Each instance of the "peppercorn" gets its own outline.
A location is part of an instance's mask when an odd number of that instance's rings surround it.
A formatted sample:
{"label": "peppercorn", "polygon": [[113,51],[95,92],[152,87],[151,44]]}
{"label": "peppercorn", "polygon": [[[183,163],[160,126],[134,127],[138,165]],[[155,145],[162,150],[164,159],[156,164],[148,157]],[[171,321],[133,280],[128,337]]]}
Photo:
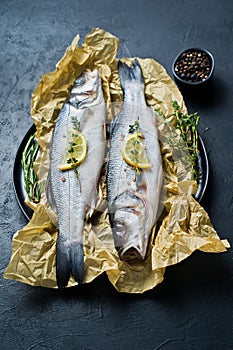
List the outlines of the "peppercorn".
{"label": "peppercorn", "polygon": [[195,83],[203,81],[205,81],[208,77],[211,71],[211,63],[210,59],[206,53],[202,51],[194,51],[189,50],[185,52],[177,59],[174,68],[176,75],[187,82]]}

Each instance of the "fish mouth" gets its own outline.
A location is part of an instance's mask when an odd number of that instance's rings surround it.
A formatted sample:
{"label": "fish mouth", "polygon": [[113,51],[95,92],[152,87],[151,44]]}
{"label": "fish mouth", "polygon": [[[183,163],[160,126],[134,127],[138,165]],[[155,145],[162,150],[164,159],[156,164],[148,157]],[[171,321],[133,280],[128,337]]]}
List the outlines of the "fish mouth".
{"label": "fish mouth", "polygon": [[74,108],[79,108],[86,104],[95,100],[96,96],[96,91],[87,91],[83,92],[71,94],[69,102],[71,106],[76,107]]}
{"label": "fish mouth", "polygon": [[119,254],[121,260],[125,261],[129,261],[136,260],[140,261],[140,262],[144,260],[144,254],[142,254],[140,247],[136,245],[131,246],[126,248],[121,248],[118,250],[118,254]]}
{"label": "fish mouth", "polygon": [[75,92],[71,93],[70,98],[71,101],[75,99],[83,98],[86,99],[84,98],[89,98],[96,95],[96,91],[94,90],[95,91],[89,90],[85,91],[76,91],[78,92],[74,91]]}
{"label": "fish mouth", "polygon": [[91,90],[89,91],[84,91],[72,94],[71,97],[72,95],[75,96],[75,95],[78,96],[84,96],[85,97],[86,96],[87,97],[96,93],[96,92]]}

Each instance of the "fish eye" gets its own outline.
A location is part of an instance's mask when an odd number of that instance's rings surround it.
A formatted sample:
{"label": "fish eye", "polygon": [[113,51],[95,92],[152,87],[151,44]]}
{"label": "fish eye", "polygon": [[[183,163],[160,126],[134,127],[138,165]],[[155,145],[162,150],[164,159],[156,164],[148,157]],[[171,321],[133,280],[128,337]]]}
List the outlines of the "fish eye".
{"label": "fish eye", "polygon": [[85,81],[84,77],[79,77],[75,82],[75,84],[76,86],[80,86],[84,84],[85,82]]}
{"label": "fish eye", "polygon": [[125,226],[124,224],[120,222],[116,222],[114,226],[114,230],[117,235],[122,236],[125,234],[126,228],[125,230]]}

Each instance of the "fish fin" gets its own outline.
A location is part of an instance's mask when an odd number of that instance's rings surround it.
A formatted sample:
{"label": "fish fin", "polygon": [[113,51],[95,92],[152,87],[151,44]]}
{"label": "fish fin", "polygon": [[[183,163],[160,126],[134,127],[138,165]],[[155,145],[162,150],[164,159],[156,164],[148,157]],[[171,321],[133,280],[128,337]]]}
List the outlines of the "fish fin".
{"label": "fish fin", "polygon": [[119,117],[119,115],[117,115],[110,123],[109,131],[110,133],[110,137],[111,137],[113,136],[115,127],[119,126],[119,121],[118,123]]}
{"label": "fish fin", "polygon": [[129,66],[125,63],[119,60],[118,65],[118,71],[120,76],[121,86],[124,92],[127,82],[133,83],[134,82],[141,83],[143,84],[144,82],[141,69],[139,62],[137,58],[135,58],[131,66]]}
{"label": "fish fin", "polygon": [[88,209],[86,213],[86,219],[91,217],[93,214],[95,210],[97,201],[97,190],[95,190],[95,194],[92,198]]}
{"label": "fish fin", "polygon": [[62,240],[58,235],[58,238],[56,246],[56,273],[57,285],[59,289],[64,289],[68,283],[70,276],[70,256],[69,249],[66,245],[64,240]]}
{"label": "fish fin", "polygon": [[78,243],[72,243],[72,244],[70,248],[70,256],[71,268],[71,272],[75,280],[80,284],[82,284],[84,272],[84,252],[83,245]]}
{"label": "fish fin", "polygon": [[51,176],[50,174],[51,170],[49,170],[46,182],[46,196],[49,204],[53,212],[54,210],[55,214],[57,212],[55,199],[54,199],[51,183]]}
{"label": "fish fin", "polygon": [[110,137],[113,133],[114,127],[116,123],[114,120],[112,120],[109,125],[109,127]]}

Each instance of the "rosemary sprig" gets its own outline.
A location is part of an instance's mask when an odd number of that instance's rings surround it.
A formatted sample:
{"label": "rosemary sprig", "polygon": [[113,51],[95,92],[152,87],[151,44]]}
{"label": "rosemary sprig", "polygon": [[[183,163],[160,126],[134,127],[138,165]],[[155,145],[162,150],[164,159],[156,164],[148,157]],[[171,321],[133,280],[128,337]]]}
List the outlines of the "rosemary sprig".
{"label": "rosemary sprig", "polygon": [[34,162],[38,153],[39,149],[39,145],[35,140],[35,134],[33,134],[29,139],[26,145],[22,154],[21,164],[22,166],[25,186],[25,190],[28,196],[29,201],[36,203],[39,203],[41,195],[41,187],[34,169]]}
{"label": "rosemary sprig", "polygon": [[[172,137],[166,139],[169,145],[175,149],[182,151],[182,147],[185,146],[185,149],[188,151],[189,159],[182,159],[186,162],[190,162],[192,169],[192,173],[196,181],[199,177],[199,172],[197,160],[198,156],[198,124],[200,117],[197,113],[188,114],[184,114],[181,110],[181,108],[176,101],[172,101],[174,111],[172,115],[175,119],[176,125],[176,130],[171,123],[161,111],[160,109],[155,110],[162,118],[164,122],[168,127]],[[180,141],[179,135],[182,137]]]}

